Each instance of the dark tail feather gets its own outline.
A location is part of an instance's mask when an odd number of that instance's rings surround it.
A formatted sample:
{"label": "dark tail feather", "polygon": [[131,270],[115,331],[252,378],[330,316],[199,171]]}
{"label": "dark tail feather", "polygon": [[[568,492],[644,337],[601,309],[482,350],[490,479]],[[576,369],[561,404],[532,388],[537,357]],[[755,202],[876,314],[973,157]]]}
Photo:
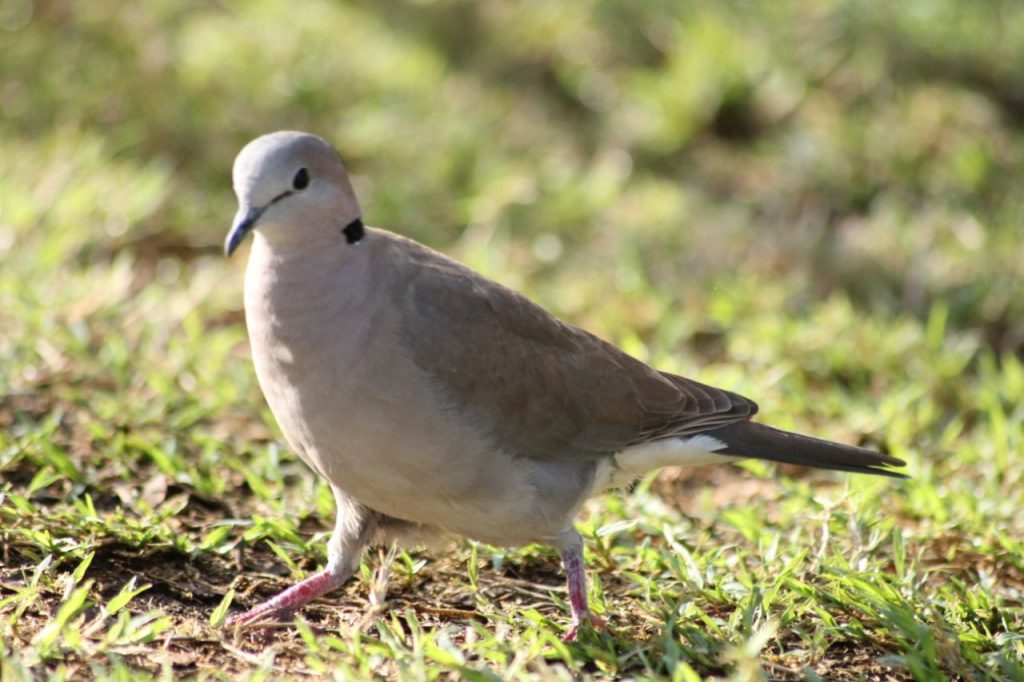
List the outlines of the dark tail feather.
{"label": "dark tail feather", "polygon": [[904,461],[863,448],[841,444],[778,429],[750,421],[744,421],[706,432],[708,436],[722,441],[727,445],[718,453],[827,469],[881,475],[898,478],[909,478],[904,474],[881,467],[906,466]]}

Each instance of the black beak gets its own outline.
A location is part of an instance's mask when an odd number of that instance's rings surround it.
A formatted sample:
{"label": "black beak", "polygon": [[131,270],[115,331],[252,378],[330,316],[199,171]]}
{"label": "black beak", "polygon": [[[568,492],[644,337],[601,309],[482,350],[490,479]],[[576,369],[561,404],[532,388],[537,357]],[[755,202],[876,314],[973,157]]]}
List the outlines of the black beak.
{"label": "black beak", "polygon": [[264,211],[265,207],[256,207],[248,208],[242,207],[236,214],[231,228],[226,238],[224,248],[226,256],[231,256],[245,238],[253,229]]}

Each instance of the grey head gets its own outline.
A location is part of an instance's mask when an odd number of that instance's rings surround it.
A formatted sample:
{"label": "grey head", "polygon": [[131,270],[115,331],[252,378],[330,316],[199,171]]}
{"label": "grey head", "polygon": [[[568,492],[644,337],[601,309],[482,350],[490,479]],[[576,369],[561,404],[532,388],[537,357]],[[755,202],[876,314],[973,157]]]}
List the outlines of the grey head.
{"label": "grey head", "polygon": [[331,145],[320,137],[303,132],[281,131],[259,137],[245,146],[236,158],[233,169],[233,183],[239,206],[230,231],[225,241],[225,253],[230,256],[250,232],[257,229],[270,243],[280,245],[316,243],[317,232],[334,232],[360,220],[361,210],[345,169],[337,153]]}

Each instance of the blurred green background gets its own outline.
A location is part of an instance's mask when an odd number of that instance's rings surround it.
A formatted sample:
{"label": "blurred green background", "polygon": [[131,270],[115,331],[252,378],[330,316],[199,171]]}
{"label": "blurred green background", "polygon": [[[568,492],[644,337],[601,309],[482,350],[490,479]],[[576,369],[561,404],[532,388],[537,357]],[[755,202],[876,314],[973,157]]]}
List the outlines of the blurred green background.
{"label": "blurred green background", "polygon": [[[0,4],[0,288],[4,385],[24,388],[48,373],[80,370],[57,357],[70,345],[108,353],[113,328],[126,372],[149,356],[163,382],[179,371],[159,345],[147,347],[148,325],[172,309],[204,328],[238,321],[241,258],[225,263],[219,248],[235,207],[229,178],[233,156],[251,137],[278,129],[307,129],[333,141],[354,174],[368,224],[392,228],[454,255],[646,359],[678,364],[680,372],[728,359],[707,376],[746,390],[745,375],[775,369],[801,386],[834,377],[877,398],[908,387],[907,363],[949,378],[972,365],[980,351],[1020,356],[1024,347],[1024,164],[1024,4],[1007,1],[910,0],[899,3],[809,0],[778,2],[308,2],[287,8],[276,2],[48,2],[5,0]],[[927,355],[927,334],[935,350],[948,338],[967,346],[949,367]],[[972,412],[969,396],[941,395],[939,409],[954,416]],[[912,393],[937,391],[925,370]],[[165,320],[162,341],[184,338]],[[795,322],[823,315],[826,321],[808,330]]]}
{"label": "blurred green background", "polygon": [[[235,208],[229,175],[234,154],[253,136],[279,129],[305,129],[333,141],[354,176],[367,223],[399,231],[458,258],[648,361],[752,396],[770,422],[886,449],[909,460],[915,480],[881,498],[877,484],[848,512],[874,521],[884,511],[909,534],[907,555],[952,562],[958,546],[997,562],[980,569],[968,560],[959,586],[938,577],[913,596],[922,613],[940,601],[960,632],[972,632],[957,660],[943,648],[922,655],[925,673],[999,665],[1024,647],[999,635],[1019,627],[1024,552],[1007,538],[1022,536],[1024,417],[1024,3],[1014,0],[562,1],[124,1],[0,0],[0,493],[24,501],[0,506],[0,538],[9,567],[38,565],[46,555],[79,560],[102,540],[145,550],[168,545],[202,559],[243,543],[234,527],[190,526],[196,500],[225,500],[239,519],[258,509],[288,531],[277,556],[322,560],[322,543],[302,544],[294,530],[311,516],[331,524],[331,496],[306,470],[277,448],[247,355],[241,309],[243,253],[225,261],[220,248]],[[981,581],[995,609],[1018,604],[1001,626],[956,620],[962,595],[939,599],[933,592]],[[921,636],[911,615],[907,633],[864,636],[913,659]],[[802,487],[786,518],[813,526],[814,492]],[[39,628],[53,604],[44,600],[19,616],[38,610]],[[243,542],[263,539],[257,521]],[[205,615],[220,594],[194,607]],[[40,660],[62,655],[40,645]]]}
{"label": "blurred green background", "polygon": [[952,328],[978,334],[992,348],[1019,353],[1024,344],[1022,150],[1024,146],[1024,5],[1009,1],[910,0],[894,4],[814,0],[778,2],[310,2],[287,8],[276,2],[44,2],[5,0],[0,6],[0,164],[4,269],[35,268],[38,255],[69,271],[122,257],[157,261],[165,274],[198,259],[214,258],[233,208],[229,174],[234,153],[253,136],[281,128],[312,130],[334,141],[357,178],[367,220],[457,253],[494,245],[483,264],[573,317],[590,305],[630,314],[629,326],[652,332],[661,310],[614,309],[632,292],[652,284],[666,300],[685,307],[698,329],[728,329],[737,306],[715,299],[714,287],[751,279],[781,293],[789,315],[834,292],[879,315],[924,318],[937,300],[947,307]]}

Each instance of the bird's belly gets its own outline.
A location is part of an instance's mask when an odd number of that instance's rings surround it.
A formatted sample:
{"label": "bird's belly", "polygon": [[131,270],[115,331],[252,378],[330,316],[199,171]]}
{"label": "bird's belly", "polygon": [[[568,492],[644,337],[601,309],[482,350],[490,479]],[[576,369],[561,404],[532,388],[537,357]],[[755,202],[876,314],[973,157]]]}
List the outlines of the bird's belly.
{"label": "bird's belly", "polygon": [[[434,397],[393,390],[385,381],[360,381],[358,376],[325,380],[307,375],[299,383],[295,377],[266,382],[266,398],[288,442],[315,471],[344,492],[371,509],[396,518],[437,527],[494,545],[517,545],[544,541],[564,530],[589,490],[593,466],[586,465],[579,471],[559,462],[548,463],[516,457],[495,448],[479,430],[455,418]],[[350,404],[339,404],[339,395],[360,396]],[[358,381],[358,388],[341,384],[345,381]]]}
{"label": "bird's belly", "polygon": [[365,439],[351,432],[343,447],[315,451],[312,458],[329,481],[368,507],[389,516],[432,526],[495,545],[516,545],[543,541],[564,530],[576,506],[547,502],[535,483],[531,463],[485,449],[476,449],[472,443],[436,445],[427,435],[404,442],[393,439],[383,445],[380,438]]}

